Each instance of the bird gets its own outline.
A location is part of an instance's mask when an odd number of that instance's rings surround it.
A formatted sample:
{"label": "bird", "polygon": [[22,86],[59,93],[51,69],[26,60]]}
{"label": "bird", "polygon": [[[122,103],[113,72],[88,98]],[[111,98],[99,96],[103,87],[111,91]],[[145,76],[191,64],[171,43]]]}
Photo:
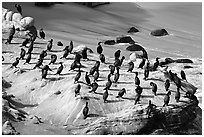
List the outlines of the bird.
{"label": "bird", "polygon": [[84,48],[82,51],[81,56],[82,54],[82,58],[87,60],[88,59],[87,56],[87,48]]}
{"label": "bird", "polygon": [[152,70],[155,71],[156,71],[159,65],[159,61],[160,57],[159,59],[157,56],[156,61],[153,65],[153,66]]}
{"label": "bird", "polygon": [[95,94],[96,89],[97,91],[98,85],[96,82],[94,82],[91,84],[92,90],[88,92],[94,92]]}
{"label": "bird", "polygon": [[65,58],[68,56],[69,52],[68,48],[67,50],[66,48],[62,57],[60,57],[60,59]]}
{"label": "bird", "polygon": [[135,72],[135,85],[139,86],[140,84],[140,79],[138,77],[138,72]]}
{"label": "bird", "polygon": [[146,59],[144,58],[142,58],[142,60],[139,65],[139,66],[137,67],[142,69],[145,64]]}
{"label": "bird", "polygon": [[134,64],[131,60],[128,64],[129,65],[128,68],[127,72],[132,72],[132,71],[134,68]]}
{"label": "bird", "polygon": [[28,63],[29,65],[31,58],[31,53],[29,53],[26,59],[26,62],[24,64]]}
{"label": "bird", "polygon": [[120,56],[121,50],[117,50],[114,54],[115,59],[119,58]]}
{"label": "bird", "polygon": [[42,73],[41,77],[42,75],[42,79],[46,79],[46,78],[48,71],[49,70],[43,70]]}
{"label": "bird", "polygon": [[113,65],[109,65],[110,73],[111,74],[113,75],[114,74],[115,68]]}
{"label": "bird", "polygon": [[179,102],[180,96],[180,92],[178,87],[177,90],[175,94],[175,98],[176,102]]}
{"label": "bird", "polygon": [[24,59],[26,52],[23,48],[21,48],[20,57],[19,59]]}
{"label": "bird", "polygon": [[167,92],[170,86],[170,82],[169,79],[166,79],[165,84],[164,82],[165,88],[165,89]]}
{"label": "bird", "polygon": [[86,119],[88,115],[89,108],[88,107],[88,102],[86,102],[86,104],[84,108],[83,109],[83,113],[84,119]]}
{"label": "bird", "polygon": [[169,76],[171,81],[174,81],[174,75],[171,71],[170,69],[169,72]]}
{"label": "bird", "polygon": [[125,56],[121,56],[123,57],[121,58],[119,66],[122,66],[123,61],[125,58]]}
{"label": "bird", "polygon": [[74,82],[74,83],[78,82],[78,81],[81,76],[81,72],[80,67],[78,71],[78,72],[75,77]]}
{"label": "bird", "polygon": [[103,50],[102,46],[101,45],[102,42],[98,42],[97,52],[98,54],[102,54]]}
{"label": "bird", "polygon": [[97,79],[99,78],[99,70],[97,68],[93,76],[94,78],[94,82],[98,80]]}
{"label": "bird", "polygon": [[42,65],[43,61],[43,59],[41,58],[39,58],[37,63],[36,64],[33,69],[37,68],[38,66],[38,68]]}
{"label": "bird", "polygon": [[104,54],[100,54],[99,57],[100,61],[103,63],[105,63],[105,55]]}
{"label": "bird", "polygon": [[134,105],[136,105],[140,100],[141,94],[139,94],[137,93],[135,97],[135,101]]}
{"label": "bird", "polygon": [[63,69],[63,64],[64,63],[60,62],[60,66],[57,70],[56,74],[59,74],[59,76],[62,71]]}
{"label": "bird", "polygon": [[164,98],[164,103],[163,107],[167,105],[168,106],[170,99],[171,92],[169,91],[168,91]]}
{"label": "bird", "polygon": [[88,75],[88,72],[86,72],[85,76],[85,80],[88,85],[91,85],[90,79]]}
{"label": "bird", "polygon": [[108,93],[108,89],[105,89],[105,93],[104,91],[103,96],[104,103],[108,102],[107,101],[108,95],[109,95]]}
{"label": "bird", "polygon": [[9,34],[7,40],[5,44],[10,44],[12,40],[15,33],[15,26],[13,24],[12,28],[9,29]]}
{"label": "bird", "polygon": [[152,86],[152,91],[156,97],[157,93],[156,95],[157,90],[157,86],[156,83],[152,82],[150,82],[150,86]]}
{"label": "bird", "polygon": [[112,82],[110,78],[111,76],[111,74],[108,75],[108,80],[106,84],[106,88],[105,86],[104,90],[109,89],[110,89],[110,88],[112,84]]}
{"label": "bird", "polygon": [[48,70],[52,71],[48,65],[46,65],[42,67],[42,73],[45,69],[46,70],[48,71]]}
{"label": "bird", "polygon": [[15,4],[15,7],[20,14],[22,15],[22,9],[20,4]]}
{"label": "bird", "polygon": [[21,47],[25,46],[25,48],[27,44],[28,44],[30,40],[29,38],[26,38],[22,43],[20,47]]}
{"label": "bird", "polygon": [[120,76],[119,69],[121,68],[117,67],[116,69],[117,71],[114,76],[114,80],[113,83],[117,83]]}
{"label": "bird", "polygon": [[144,70],[144,78],[142,79],[146,80],[147,80],[147,79],[149,76],[149,67],[146,67]]}
{"label": "bird", "polygon": [[80,60],[82,57],[82,55],[78,53],[75,53],[75,58],[73,59],[77,62],[80,62]]}
{"label": "bird", "polygon": [[120,97],[121,99],[125,93],[126,95],[126,89],[125,88],[121,88],[123,89],[118,92],[118,96],[115,97],[118,98]]}
{"label": "bird", "polygon": [[57,55],[56,54],[52,54],[51,57],[51,59],[49,65],[52,64],[54,64],[55,63],[57,59]]}
{"label": "bird", "polygon": [[27,54],[32,53],[34,46],[33,48],[34,44],[34,40],[33,42],[32,40],[28,48],[27,53]]}
{"label": "bird", "polygon": [[69,44],[68,50],[71,54],[72,53],[73,47],[73,41],[70,41],[70,46]]}
{"label": "bird", "polygon": [[120,59],[118,58],[116,58],[114,63],[114,67],[119,67],[121,63],[120,64]]}
{"label": "bird", "polygon": [[57,46],[63,46],[63,43],[60,41],[58,41],[57,44]]}
{"label": "bird", "polygon": [[174,81],[175,85],[176,83],[177,88],[181,88],[181,81],[179,77],[178,77],[176,73],[175,72],[173,76],[175,77],[173,77]]}
{"label": "bird", "polygon": [[94,74],[94,73],[97,69],[94,65],[90,70],[89,72],[89,76]]}
{"label": "bird", "polygon": [[151,112],[152,112],[154,106],[157,106],[153,104],[152,105],[151,100],[149,100],[149,103],[147,109],[147,113],[146,113],[148,116],[149,117]]}
{"label": "bird", "polygon": [[138,94],[142,94],[143,88],[139,86],[137,86],[135,90],[136,93]]}
{"label": "bird", "polygon": [[73,61],[70,67],[70,70],[68,71],[75,70],[73,69],[77,68],[77,62],[75,61]]}
{"label": "bird", "polygon": [[39,34],[41,39],[45,39],[45,34],[43,30],[43,29],[42,27],[39,31]]}
{"label": "bird", "polygon": [[75,97],[80,94],[81,85],[78,83],[74,91],[75,91]]}
{"label": "bird", "polygon": [[182,69],[180,73],[182,80],[186,80],[187,82],[186,78],[186,75],[184,71]]}
{"label": "bird", "polygon": [[53,43],[53,39],[52,39],[48,41],[47,46],[47,50],[50,51],[51,51],[53,45],[52,41]]}
{"label": "bird", "polygon": [[17,59],[13,62],[11,67],[13,68],[13,67],[17,68],[17,66],[19,63],[20,58],[18,57],[15,58]]}
{"label": "bird", "polygon": [[99,70],[100,65],[100,61],[96,61],[94,65],[95,68]]}

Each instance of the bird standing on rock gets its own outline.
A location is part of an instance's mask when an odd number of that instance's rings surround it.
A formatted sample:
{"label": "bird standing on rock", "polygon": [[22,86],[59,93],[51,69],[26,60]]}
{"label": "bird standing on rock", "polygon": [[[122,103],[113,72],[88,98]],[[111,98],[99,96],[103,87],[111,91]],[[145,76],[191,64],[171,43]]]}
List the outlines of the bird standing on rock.
{"label": "bird standing on rock", "polygon": [[137,67],[142,69],[145,64],[146,59],[144,58],[142,58],[142,60],[139,65],[139,66]]}
{"label": "bird standing on rock", "polygon": [[94,65],[95,68],[99,70],[100,65],[100,61],[96,61],[96,63]]}
{"label": "bird standing on rock", "polygon": [[104,90],[109,89],[110,89],[110,88],[112,84],[112,82],[110,78],[111,76],[111,74],[108,75],[108,80],[106,84],[106,88],[105,86]]}
{"label": "bird standing on rock", "polygon": [[123,57],[121,58],[119,66],[122,66],[122,64],[125,58],[125,56],[121,56]]}
{"label": "bird standing on rock", "polygon": [[5,44],[10,44],[12,40],[15,33],[15,26],[13,24],[12,28],[9,29],[9,34],[7,40]]}
{"label": "bird standing on rock", "polygon": [[128,69],[127,73],[128,72],[132,72],[132,71],[134,68],[134,64],[131,60],[128,64],[129,64]]}
{"label": "bird standing on rock", "polygon": [[156,71],[159,65],[159,61],[160,57],[159,59],[157,56],[156,61],[153,65],[153,66],[152,70],[155,71]]}
{"label": "bird standing on rock", "polygon": [[12,64],[11,68],[15,67],[16,69],[17,67],[17,66],[19,63],[20,58],[18,57],[16,57],[16,59]]}
{"label": "bird standing on rock", "polygon": [[114,76],[114,80],[113,83],[117,83],[120,75],[119,70],[121,68],[117,67],[116,69],[117,71]]}
{"label": "bird standing on rock", "polygon": [[53,43],[53,39],[52,39],[48,41],[47,48],[48,51],[51,51],[53,45],[52,41]]}
{"label": "bird standing on rock", "polygon": [[81,76],[81,72],[80,67],[78,71],[78,72],[75,77],[74,82],[74,83],[78,82],[78,81]]}
{"label": "bird standing on rock", "polygon": [[135,90],[136,94],[142,94],[143,88],[139,86],[137,86]]}
{"label": "bird standing on rock", "polygon": [[34,44],[34,40],[33,42],[32,40],[28,48],[27,53],[27,54],[32,53],[34,46],[33,48]]}
{"label": "bird standing on rock", "polygon": [[102,54],[103,50],[102,46],[101,45],[102,42],[100,42],[98,43],[97,52],[98,54]]}
{"label": "bird standing on rock", "polygon": [[19,59],[24,59],[26,52],[23,48],[21,48],[20,57]]}
{"label": "bird standing on rock", "polygon": [[22,15],[22,9],[20,4],[15,4],[15,7],[20,14]]}
{"label": "bird standing on rock", "polygon": [[85,76],[85,80],[88,85],[91,85],[90,79],[88,75],[88,72],[86,72]]}
{"label": "bird standing on rock", "polygon": [[119,58],[117,59],[119,59],[121,51],[122,50],[117,50],[114,54],[115,59]]}
{"label": "bird standing on rock", "polygon": [[60,66],[57,71],[57,72],[55,73],[60,75],[63,69],[63,64],[64,63],[60,62]]}
{"label": "bird standing on rock", "polygon": [[23,44],[19,47],[24,47],[22,46],[26,47],[27,43],[28,44],[30,40],[31,39],[27,38],[21,43]]}
{"label": "bird standing on rock", "polygon": [[121,88],[123,89],[118,92],[118,96],[115,97],[118,98],[120,97],[121,99],[125,93],[126,95],[126,89],[125,88]]}
{"label": "bird standing on rock", "polygon": [[99,77],[99,70],[97,68],[96,70],[93,77],[94,77],[94,82],[96,82]]}
{"label": "bird standing on rock", "polygon": [[75,97],[80,94],[81,85],[79,84],[77,84],[77,85],[74,91],[75,91]]}
{"label": "bird standing on rock", "polygon": [[84,108],[83,107],[83,111],[84,119],[86,119],[87,118],[89,109],[88,106],[88,102],[86,102],[86,104]]}
{"label": "bird standing on rock", "polygon": [[66,48],[62,57],[59,59],[66,58],[68,56],[69,52],[68,48],[67,50]]}
{"label": "bird standing on rock", "polygon": [[37,68],[38,66],[38,68],[42,65],[43,61],[43,59],[41,58],[39,58],[37,63],[36,64],[33,69]]}
{"label": "bird standing on rock", "polygon": [[164,103],[163,107],[166,106],[168,106],[170,99],[171,92],[169,90],[168,92],[165,96],[164,99]]}
{"label": "bird standing on rock", "polygon": [[87,48],[84,48],[82,51],[81,56],[82,54],[82,58],[88,60],[87,55]]}
{"label": "bird standing on rock", "polygon": [[179,102],[180,96],[180,92],[178,87],[177,90],[175,94],[175,98],[176,102]]}
{"label": "bird standing on rock", "polygon": [[69,44],[68,50],[71,54],[72,53],[73,47],[73,41],[70,41],[70,46]]}
{"label": "bird standing on rock", "polygon": [[135,101],[134,105],[136,105],[140,100],[141,94],[139,94],[137,93],[135,97]]}
{"label": "bird standing on rock", "polygon": [[105,63],[105,58],[104,54],[100,54],[99,57],[100,61],[103,63]]}
{"label": "bird standing on rock", "polygon": [[138,72],[135,72],[135,85],[139,86],[140,84],[140,80],[138,76]]}
{"label": "bird standing on rock", "polygon": [[142,79],[146,80],[147,80],[147,79],[149,76],[149,66],[147,65],[148,66],[144,68],[144,78]]}
{"label": "bird standing on rock", "polygon": [[105,91],[103,94],[103,98],[105,104],[107,101],[107,99],[109,94],[108,93],[108,89],[104,89]]}
{"label": "bird standing on rock", "polygon": [[171,71],[170,69],[169,72],[169,76],[171,81],[174,81],[174,75]]}
{"label": "bird standing on rock", "polygon": [[182,69],[180,73],[182,80],[186,80],[187,82],[186,78],[186,75],[184,71]]}
{"label": "bird standing on rock", "polygon": [[45,39],[45,34],[43,30],[43,28],[41,28],[39,32],[40,37],[41,39]]}
{"label": "bird standing on rock", "polygon": [[113,75],[114,74],[115,68],[113,65],[109,65],[110,73],[111,74]]}
{"label": "bird standing on rock", "polygon": [[57,59],[57,55],[53,54],[51,56],[51,60],[49,64],[50,66],[50,64],[54,64],[55,63]]}
{"label": "bird standing on rock", "polygon": [[48,70],[53,71],[48,67],[50,66],[46,65],[42,68],[42,79],[46,79],[46,78],[48,71]]}
{"label": "bird standing on rock", "polygon": [[169,79],[166,79],[165,84],[165,88],[167,92],[170,86],[170,82]]}
{"label": "bird standing on rock", "polygon": [[157,85],[155,83],[151,82],[150,83],[151,87],[152,85],[152,91],[156,97],[157,93],[156,95],[157,89]]}
{"label": "bird standing on rock", "polygon": [[43,58],[47,56],[47,51],[46,50],[42,50],[39,56],[39,58],[45,59]]}
{"label": "bird standing on rock", "polygon": [[98,85],[96,82],[94,82],[91,84],[92,90],[88,92],[94,92],[95,94],[96,89],[97,91]]}
{"label": "bird standing on rock", "polygon": [[31,58],[31,53],[29,53],[26,59],[26,62],[24,64],[28,63],[29,65]]}

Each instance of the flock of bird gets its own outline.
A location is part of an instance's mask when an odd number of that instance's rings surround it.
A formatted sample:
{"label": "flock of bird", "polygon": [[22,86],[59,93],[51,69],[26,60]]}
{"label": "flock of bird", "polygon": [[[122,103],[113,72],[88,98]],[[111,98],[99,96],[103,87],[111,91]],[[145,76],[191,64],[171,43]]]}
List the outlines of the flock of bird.
{"label": "flock of bird", "polygon": [[[81,52],[77,52],[73,53],[73,48],[74,46],[71,40],[70,44],[63,49],[63,56],[59,59],[66,58],[70,54],[75,54],[75,58],[70,67],[70,70],[76,70],[76,68],[78,72],[74,79],[74,83],[78,83],[74,91],[76,96],[80,94],[81,85],[78,82],[81,76],[81,66],[82,68],[81,59],[88,60],[87,55],[87,48],[84,48]],[[108,91],[111,87],[113,82],[117,84],[120,76],[120,70],[123,62],[125,58],[123,55],[121,58],[121,50],[117,50],[114,54],[115,62],[107,67],[110,69],[105,86],[103,95],[103,99],[104,103],[108,102],[108,98],[109,94]],[[99,85],[98,85],[97,81],[100,75],[100,63],[106,63],[105,54],[104,56],[103,51],[102,42],[99,42],[96,50],[99,55],[99,60],[95,62],[94,66],[90,68],[90,71],[85,73],[85,81],[87,85],[91,87],[90,93],[96,93]],[[57,59],[57,55],[53,54],[51,56],[49,64],[43,65],[44,58],[48,55],[47,52],[52,52],[53,43],[53,39],[48,41],[46,49],[41,51],[39,56],[38,61],[32,69],[40,68],[42,66],[41,70],[41,75],[42,79],[46,79],[48,71],[52,71],[49,66],[56,63]],[[176,90],[175,99],[178,103],[181,95],[180,93],[181,85],[181,80],[187,80],[186,79],[185,71],[181,70],[181,79],[179,78],[176,73],[172,73],[169,69],[170,79],[166,79],[164,84],[164,88],[167,92],[164,98],[164,102],[163,106],[168,106],[170,99],[171,92],[169,89],[170,85],[170,81],[174,82],[177,87],[177,92]],[[32,53],[34,46],[34,42],[36,38],[31,36],[30,38],[26,38],[22,43],[20,47],[24,47],[27,48],[27,52],[24,48],[21,48],[20,57],[16,57],[16,61],[12,63],[11,68],[15,67],[16,68],[20,60],[25,60],[25,64],[29,64],[31,60]],[[151,67],[149,60],[144,57],[138,67],[139,68],[144,69],[144,80],[148,80],[150,70],[151,71],[157,71],[159,64],[159,58],[156,58],[155,63]],[[135,106],[139,102],[143,89],[140,85],[140,80],[138,76],[138,72],[134,72],[135,74],[135,80],[134,82],[136,87],[135,90],[136,94],[135,99]],[[9,33],[9,35],[7,39],[6,44],[10,44],[12,40],[15,33],[15,27],[13,26]],[[153,82],[149,82],[152,89],[154,96],[157,96],[157,84]],[[132,72],[135,67],[134,64],[131,60],[128,64],[128,68],[127,72],[133,73]],[[87,118],[89,109],[88,107],[88,103],[87,101],[83,111],[84,118]],[[126,89],[122,88],[118,93],[117,98],[122,98],[125,93],[126,95]],[[63,69],[63,63],[60,61],[60,65],[57,70],[56,75],[60,75]],[[45,34],[42,28],[39,31],[39,39],[45,39]],[[56,44],[59,46],[64,46],[60,41]],[[153,105],[149,100],[149,108],[151,109]],[[93,77],[93,82],[91,82],[90,77]],[[113,80],[110,79],[114,76]],[[15,6],[19,8],[19,5]],[[148,113],[152,110],[148,110]],[[19,11],[22,15],[22,9],[21,12]],[[25,58],[26,53],[27,57]]]}

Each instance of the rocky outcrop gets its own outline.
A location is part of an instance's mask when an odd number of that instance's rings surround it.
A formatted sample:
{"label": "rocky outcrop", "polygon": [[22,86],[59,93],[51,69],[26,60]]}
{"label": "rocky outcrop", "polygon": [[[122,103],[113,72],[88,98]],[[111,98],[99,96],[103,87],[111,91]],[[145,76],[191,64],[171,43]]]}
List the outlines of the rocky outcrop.
{"label": "rocky outcrop", "polygon": [[163,36],[168,35],[168,32],[164,29],[158,29],[151,31],[150,35],[151,34],[153,36]]}
{"label": "rocky outcrop", "polygon": [[[160,64],[158,65],[162,66],[167,65],[171,63],[193,63],[193,61],[189,59],[175,59],[169,58],[165,58],[165,60],[164,61],[160,61]],[[187,68],[187,67],[186,66],[186,68]]]}
{"label": "rocky outcrop", "polygon": [[132,27],[126,32],[129,33],[135,33],[140,31],[136,28],[134,27]]}
{"label": "rocky outcrop", "polygon": [[120,36],[122,37],[117,37],[116,39],[116,43],[135,43],[135,41],[129,36]]}
{"label": "rocky outcrop", "polygon": [[105,44],[110,45],[112,45],[116,44],[115,40],[107,40],[103,43]]}

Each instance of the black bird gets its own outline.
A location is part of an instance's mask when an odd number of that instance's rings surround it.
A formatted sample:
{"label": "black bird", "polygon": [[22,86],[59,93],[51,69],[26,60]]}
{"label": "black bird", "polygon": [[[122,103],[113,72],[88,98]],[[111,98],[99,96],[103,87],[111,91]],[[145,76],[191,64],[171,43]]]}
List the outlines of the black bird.
{"label": "black bird", "polygon": [[102,42],[100,42],[98,43],[97,52],[98,54],[102,54],[103,50],[102,46],[101,45]]}
{"label": "black bird", "polygon": [[22,46],[26,47],[27,43],[28,44],[30,40],[31,39],[27,38],[21,43],[23,44],[19,47],[24,47]]}
{"label": "black bird", "polygon": [[142,79],[146,80],[147,80],[147,79],[149,76],[149,68],[145,68],[144,71],[144,78]]}
{"label": "black bird", "polygon": [[138,72],[135,72],[135,85],[139,86],[140,84],[140,79],[138,77]]}
{"label": "black bird", "polygon": [[164,103],[163,107],[167,105],[168,106],[170,99],[171,92],[169,90],[168,92],[165,96],[164,99]]}
{"label": "black bird", "polygon": [[139,65],[139,66],[137,67],[142,69],[145,64],[146,59],[144,58],[142,58],[142,60]]}
{"label": "black bird", "polygon": [[39,56],[39,58],[45,59],[43,58],[46,57],[47,55],[47,50],[42,50]]}
{"label": "black bird", "polygon": [[31,58],[31,53],[29,53],[26,59],[26,62],[24,64],[28,63],[29,65]]}
{"label": "black bird", "polygon": [[99,78],[99,70],[97,68],[93,76],[94,78],[94,82],[98,80],[97,79]]}
{"label": "black bird", "polygon": [[169,79],[166,79],[165,84],[165,88],[167,92],[170,86],[170,82]]}
{"label": "black bird", "polygon": [[92,84],[91,83],[90,79],[88,75],[88,72],[86,72],[85,76],[85,80],[88,85]]}
{"label": "black bird", "polygon": [[142,94],[143,88],[139,86],[137,86],[135,90],[136,93],[138,94]]}
{"label": "black bird", "polygon": [[110,89],[110,88],[112,84],[112,82],[110,78],[111,76],[111,74],[108,75],[108,80],[106,84],[106,88],[105,86],[104,90],[109,89]]}
{"label": "black bird", "polygon": [[83,56],[78,53],[75,53],[75,58],[74,58],[76,62],[80,62],[80,60],[82,57]]}
{"label": "black bird", "polygon": [[139,94],[137,93],[135,97],[135,101],[134,105],[136,105],[140,100],[141,94]]}
{"label": "black bird", "polygon": [[157,90],[157,86],[156,83],[152,82],[150,82],[150,84],[152,87],[152,91],[156,97],[157,93],[156,95]]}
{"label": "black bird", "polygon": [[95,68],[99,70],[100,65],[100,61],[96,61],[96,63],[94,65]]}
{"label": "black bird", "polygon": [[152,70],[155,71],[156,71],[159,65],[159,61],[160,57],[159,59],[157,56],[156,61],[153,65],[153,66]]}
{"label": "black bird", "polygon": [[109,65],[110,70],[110,74],[112,74],[113,76],[115,69],[116,68],[112,65]]}
{"label": "black bird", "polygon": [[68,48],[67,50],[66,48],[62,57],[59,59],[66,58],[68,56],[69,52]]}
{"label": "black bird", "polygon": [[63,51],[68,50],[69,52],[69,46],[66,46],[63,50]]}
{"label": "black bird", "polygon": [[87,48],[85,48],[83,49],[81,54],[83,59],[88,59],[87,56]]}
{"label": "black bird", "polygon": [[78,71],[78,72],[75,77],[74,82],[74,83],[78,82],[78,81],[81,76],[81,72],[80,67]]}
{"label": "black bird", "polygon": [[60,62],[60,66],[57,71],[57,72],[55,73],[60,75],[61,71],[62,73],[63,68],[63,64],[64,63]]}
{"label": "black bird", "polygon": [[89,73],[89,75],[93,75],[94,73],[97,69],[94,65],[90,70]]}
{"label": "black bird", "polygon": [[175,98],[176,102],[179,102],[180,96],[180,92],[178,87],[177,90],[175,94]]}
{"label": "black bird", "polygon": [[22,15],[22,9],[20,4],[15,4],[15,7],[20,14]]}
{"label": "black bird", "polygon": [[57,46],[63,46],[63,43],[60,41],[58,41],[57,44]]}
{"label": "black bird", "polygon": [[120,56],[121,50],[117,50],[114,54],[115,59],[119,58]]}
{"label": "black bird", "polygon": [[28,48],[27,53],[27,54],[32,53],[34,46],[33,48],[34,44],[34,40],[33,42],[32,40]]}
{"label": "black bird", "polygon": [[26,52],[23,48],[21,48],[20,57],[19,59],[24,59]]}
{"label": "black bird", "polygon": [[52,39],[48,41],[47,48],[48,51],[51,51],[53,45],[52,41],[53,43],[53,39]]}
{"label": "black bird", "polygon": [[86,102],[86,104],[84,108],[83,109],[83,113],[84,119],[86,119],[88,115],[89,108],[88,107],[88,102]]}
{"label": "black bird", "polygon": [[68,71],[75,70],[73,69],[77,68],[77,62],[75,61],[74,60],[70,67],[70,70]]}
{"label": "black bird", "polygon": [[172,70],[169,70],[169,74],[171,82],[172,81],[174,81],[174,74],[170,71]]}
{"label": "black bird", "polygon": [[80,94],[81,85],[78,83],[74,91],[75,91],[75,97]]}
{"label": "black bird", "polygon": [[99,57],[100,61],[103,63],[105,63],[105,58],[104,54],[100,54]]}
{"label": "black bird", "polygon": [[9,29],[9,34],[7,40],[5,44],[10,44],[12,40],[15,33],[15,26],[13,24],[12,28]]}
{"label": "black bird", "polygon": [[54,64],[55,63],[57,59],[57,55],[53,54],[51,56],[51,60],[49,64],[50,66],[50,64]]}
{"label": "black bird", "polygon": [[88,92],[94,92],[95,94],[96,89],[97,91],[98,85],[96,82],[94,82],[91,84],[92,90]]}
{"label": "black bird", "polygon": [[121,58],[119,66],[122,66],[123,61],[125,58],[125,56],[121,56],[123,57]]}
{"label": "black bird", "polygon": [[42,65],[43,61],[43,59],[41,58],[39,58],[37,63],[36,64],[33,69],[37,68],[38,66],[38,68]]}
{"label": "black bird", "polygon": [[108,89],[105,89],[105,93],[104,91],[103,96],[104,103],[108,102],[107,101],[108,95],[109,95],[108,93]]}
{"label": "black bird", "polygon": [[69,52],[72,53],[73,47],[73,42],[71,41],[69,46],[68,49]]}
{"label": "black bird", "polygon": [[41,28],[39,32],[40,37],[41,39],[45,39],[45,34],[43,30],[43,28]]}
{"label": "black bird", "polygon": [[121,99],[123,95],[126,94],[126,89],[125,88],[121,88],[123,89],[118,92],[118,96],[115,97],[118,98],[120,97]]}
{"label": "black bird", "polygon": [[46,78],[48,71],[49,70],[43,70],[42,73],[42,79],[46,79]]}
{"label": "black bird", "polygon": [[116,58],[114,64],[115,67],[119,67],[121,63],[120,64],[120,59],[118,58]]}
{"label": "black bird", "polygon": [[132,72],[132,71],[134,68],[134,64],[131,60],[128,64],[129,64],[128,69],[127,73],[128,72]]}
{"label": "black bird", "polygon": [[176,84],[177,88],[181,88],[181,81],[179,77],[178,77],[176,73],[174,73],[174,83]]}
{"label": "black bird", "polygon": [[117,71],[114,76],[114,80],[113,83],[117,83],[120,76],[119,69],[121,68],[117,67],[116,69]]}
{"label": "black bird", "polygon": [[184,71],[182,69],[180,73],[182,79],[188,81],[186,79],[186,75]]}
{"label": "black bird", "polygon": [[47,72],[48,70],[52,71],[48,65],[46,65],[42,67],[42,72],[46,70]]}
{"label": "black bird", "polygon": [[17,68],[17,66],[19,63],[20,58],[18,57],[15,58],[17,59],[13,62],[11,67],[13,68],[13,67]]}
{"label": "black bird", "polygon": [[153,104],[152,105],[151,100],[149,100],[149,104],[147,108],[147,113],[146,113],[148,116],[149,117],[153,109],[153,107],[155,107],[157,106]]}

